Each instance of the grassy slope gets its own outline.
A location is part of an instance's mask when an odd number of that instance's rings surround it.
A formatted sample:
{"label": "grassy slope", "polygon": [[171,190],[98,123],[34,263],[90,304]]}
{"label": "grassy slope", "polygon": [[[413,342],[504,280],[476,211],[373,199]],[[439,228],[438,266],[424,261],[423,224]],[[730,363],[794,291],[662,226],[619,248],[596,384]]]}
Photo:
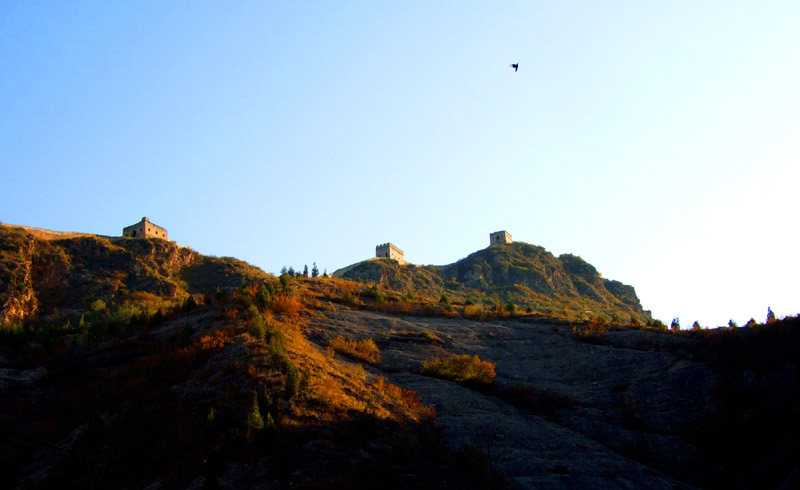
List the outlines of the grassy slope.
{"label": "grassy slope", "polygon": [[384,285],[388,288],[436,297],[446,294],[456,302],[475,301],[489,306],[497,302],[505,304],[509,301],[536,313],[569,315],[574,318],[602,316],[609,319],[615,317],[626,321],[632,317],[644,322],[650,317],[643,310],[633,287],[602,278],[595,268],[578,257],[571,255],[554,256],[541,247],[519,243],[490,247],[479,251],[453,264],[441,267],[404,265],[385,259],[365,261],[347,270],[342,277]]}

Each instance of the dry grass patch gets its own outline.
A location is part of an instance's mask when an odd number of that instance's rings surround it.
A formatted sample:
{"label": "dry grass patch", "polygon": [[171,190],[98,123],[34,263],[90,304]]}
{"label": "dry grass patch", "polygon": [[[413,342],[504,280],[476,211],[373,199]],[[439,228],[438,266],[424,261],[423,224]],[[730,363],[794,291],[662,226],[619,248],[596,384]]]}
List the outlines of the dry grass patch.
{"label": "dry grass patch", "polygon": [[360,360],[369,364],[376,364],[380,362],[381,358],[380,350],[372,339],[366,339],[358,341],[345,339],[343,336],[339,336],[329,342],[329,346],[335,351],[355,359]]}
{"label": "dry grass patch", "polygon": [[300,312],[305,308],[301,299],[284,293],[282,293],[275,296],[272,302],[271,309],[274,313],[282,315],[287,317],[296,319],[300,316]]}
{"label": "dry grass patch", "polygon": [[465,384],[476,384],[483,385],[490,384],[495,376],[496,365],[490,362],[480,360],[477,355],[456,355],[446,360],[437,359],[425,361],[422,369],[422,373],[428,375],[437,377]]}

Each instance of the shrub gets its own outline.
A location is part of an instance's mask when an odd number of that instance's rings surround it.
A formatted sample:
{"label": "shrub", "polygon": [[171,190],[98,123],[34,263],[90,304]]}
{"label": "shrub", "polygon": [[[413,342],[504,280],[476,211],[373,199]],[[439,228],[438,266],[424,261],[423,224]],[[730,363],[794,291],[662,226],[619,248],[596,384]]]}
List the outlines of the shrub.
{"label": "shrub", "polygon": [[490,362],[480,360],[477,355],[457,355],[445,360],[439,359],[427,361],[423,364],[422,373],[424,374],[462,383],[490,384],[492,379],[496,375],[495,371],[496,365]]}
{"label": "shrub", "polygon": [[358,341],[348,340],[341,336],[339,336],[329,342],[329,346],[335,351],[361,361],[371,364],[375,364],[379,363],[381,359],[381,355],[380,351],[375,343],[372,339],[366,339]]}
{"label": "shrub", "polygon": [[435,408],[426,406],[421,403],[421,400],[415,391],[406,389],[386,382],[385,378],[381,376],[377,380],[376,384],[377,390],[397,400],[408,408],[415,412],[423,420],[432,420],[435,416]]}
{"label": "shrub", "polygon": [[471,304],[467,304],[464,308],[464,316],[469,318],[474,317],[478,317],[482,316],[482,312],[480,307],[473,303]]}
{"label": "shrub", "polygon": [[106,304],[102,299],[98,299],[91,303],[90,307],[92,312],[98,312],[103,310],[106,309]]}
{"label": "shrub", "polygon": [[355,306],[359,305],[360,303],[359,297],[350,289],[346,289],[341,293],[340,297],[340,301],[348,305]]}
{"label": "shrub", "polygon": [[301,377],[300,372],[296,365],[290,361],[288,361],[285,378],[284,393],[287,400],[291,400],[293,398],[299,393]]}
{"label": "shrub", "polygon": [[573,333],[578,340],[591,343],[601,343],[601,336],[608,332],[608,326],[599,317],[591,320],[588,324],[582,327],[577,326],[573,326]]}
{"label": "shrub", "polygon": [[372,286],[372,287],[363,291],[361,295],[374,298],[375,304],[383,304],[386,300],[386,296],[384,292],[375,285]]}
{"label": "shrub", "polygon": [[198,346],[200,350],[207,350],[216,349],[220,348],[224,346],[226,336],[224,332],[220,330],[216,330],[201,337],[198,342]]}
{"label": "shrub", "polygon": [[273,312],[284,315],[291,318],[297,318],[299,315],[302,308],[302,303],[298,298],[287,294],[277,294],[273,300],[271,308]]}

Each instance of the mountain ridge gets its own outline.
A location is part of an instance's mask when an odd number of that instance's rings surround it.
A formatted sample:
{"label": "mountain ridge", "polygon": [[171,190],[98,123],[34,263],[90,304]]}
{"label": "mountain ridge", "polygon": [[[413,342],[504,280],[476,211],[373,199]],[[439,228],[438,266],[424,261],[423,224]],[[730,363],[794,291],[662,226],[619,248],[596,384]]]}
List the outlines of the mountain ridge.
{"label": "mountain ridge", "polygon": [[628,319],[643,323],[652,320],[650,312],[643,309],[633,286],[626,285],[618,281],[605,279],[592,265],[575,255],[565,254],[556,257],[542,247],[521,242],[495,245],[477,251],[451,264],[436,266],[403,265],[385,258],[370,259],[335,271],[333,276],[382,284],[401,291],[420,290],[431,296],[448,295],[459,301],[482,301],[487,304],[512,302],[532,312],[549,314],[559,313],[577,318],[602,316],[606,319]]}

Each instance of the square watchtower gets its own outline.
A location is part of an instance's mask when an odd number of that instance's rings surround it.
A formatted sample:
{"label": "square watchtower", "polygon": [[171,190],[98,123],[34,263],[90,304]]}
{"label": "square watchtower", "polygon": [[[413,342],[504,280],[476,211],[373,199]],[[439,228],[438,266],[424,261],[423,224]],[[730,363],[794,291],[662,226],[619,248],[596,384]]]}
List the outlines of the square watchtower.
{"label": "square watchtower", "polygon": [[136,238],[160,238],[166,240],[168,240],[167,230],[150,222],[150,221],[147,217],[143,217],[139,223],[123,228],[123,237]]}
{"label": "square watchtower", "polygon": [[506,231],[497,231],[499,232],[490,233],[490,246],[506,244],[510,244],[513,243],[512,236]]}
{"label": "square watchtower", "polygon": [[388,258],[392,260],[395,260],[401,265],[405,264],[403,251],[394,245],[390,243],[387,243],[376,246],[376,257],[383,258]]}

